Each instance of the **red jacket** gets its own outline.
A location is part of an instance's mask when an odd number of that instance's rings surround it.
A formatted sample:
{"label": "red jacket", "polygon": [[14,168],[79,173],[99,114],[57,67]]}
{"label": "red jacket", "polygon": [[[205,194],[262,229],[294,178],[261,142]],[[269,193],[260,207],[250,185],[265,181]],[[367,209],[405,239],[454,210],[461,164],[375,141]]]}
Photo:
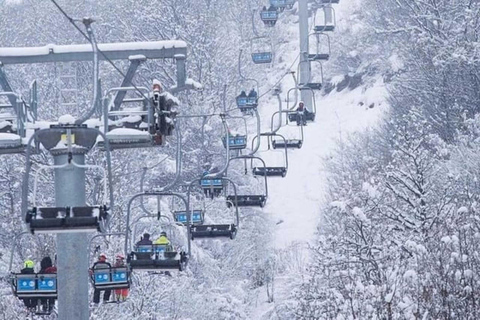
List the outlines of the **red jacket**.
{"label": "red jacket", "polygon": [[57,273],[57,268],[54,266],[50,266],[52,267],[49,267],[45,269],[45,273],[49,273],[54,274],[52,273]]}

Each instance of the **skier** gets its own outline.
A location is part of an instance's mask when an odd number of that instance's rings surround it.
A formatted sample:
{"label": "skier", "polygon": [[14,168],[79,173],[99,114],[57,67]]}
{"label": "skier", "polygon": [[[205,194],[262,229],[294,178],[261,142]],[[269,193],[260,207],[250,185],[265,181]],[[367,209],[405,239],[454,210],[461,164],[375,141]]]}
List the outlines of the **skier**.
{"label": "skier", "polygon": [[167,236],[166,232],[162,231],[159,238],[156,240],[155,240],[153,244],[156,245],[161,245],[170,246],[170,242]]}
{"label": "skier", "polygon": [[[52,260],[48,255],[41,260],[41,269],[38,274],[52,274],[57,273],[57,269],[53,264]],[[53,309],[55,303],[55,299],[53,298],[42,298],[41,301],[43,309],[46,312],[51,312]]]}
{"label": "skier", "polygon": [[[111,269],[111,264],[107,262],[107,258],[106,254],[101,253],[98,257],[98,261],[94,263],[92,267],[90,268],[89,272],[91,276],[94,274],[94,270],[101,269]],[[95,289],[94,292],[93,303],[97,306],[100,301],[100,292],[104,290],[103,300],[104,302],[108,302],[110,298],[111,293],[110,289],[103,290],[97,289]]]}
{"label": "skier", "polygon": [[[28,259],[24,262],[24,268],[19,272],[22,274],[34,274],[34,263],[32,260]],[[34,311],[35,309],[36,302],[34,299],[28,298],[24,298],[23,301],[25,305],[29,310]]]}
{"label": "skier", "polygon": [[136,245],[138,246],[139,245],[152,245],[152,241],[150,239],[150,234],[148,233],[144,233],[143,237],[141,237],[140,241],[138,241]]}
{"label": "skier", "polygon": [[306,117],[308,113],[308,111],[304,105],[304,102],[300,100],[298,108],[296,109],[297,113],[297,119],[296,121],[298,127],[298,125],[302,125],[306,126],[307,125],[306,121]]}
{"label": "skier", "polygon": [[[125,288],[123,289],[115,289],[115,299],[117,302],[121,302],[125,301],[129,293],[129,289]],[[117,254],[116,257],[116,261],[114,265],[115,268],[124,267],[126,266],[125,261],[125,257],[121,254]]]}

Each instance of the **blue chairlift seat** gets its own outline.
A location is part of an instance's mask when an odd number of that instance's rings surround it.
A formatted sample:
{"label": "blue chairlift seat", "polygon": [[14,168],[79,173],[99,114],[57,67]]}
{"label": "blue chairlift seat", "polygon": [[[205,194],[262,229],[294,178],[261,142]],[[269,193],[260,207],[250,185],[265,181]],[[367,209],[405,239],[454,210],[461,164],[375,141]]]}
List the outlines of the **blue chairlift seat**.
{"label": "blue chairlift seat", "polygon": [[339,0],[319,0],[317,1],[321,4],[338,4],[339,2]]}
{"label": "blue chairlift seat", "polygon": [[286,147],[285,146],[288,148],[295,148],[299,149],[301,148],[303,144],[303,140],[297,139],[287,139],[285,140],[281,139],[277,139],[272,141],[272,145],[273,149],[277,149],[277,148],[281,149]]}
{"label": "blue chairlift seat", "polygon": [[270,0],[270,5],[273,6],[281,11],[283,11],[287,5],[287,0]]}
{"label": "blue chairlift seat", "polygon": [[13,274],[12,284],[14,292],[14,295],[20,298],[40,299],[43,298],[52,298],[56,299],[58,297],[57,288],[57,274]]}
{"label": "blue chairlift seat", "polygon": [[244,96],[238,96],[236,99],[237,107],[242,108],[242,107],[246,107],[248,103],[248,97]]}
{"label": "blue chairlift seat", "polygon": [[237,106],[240,110],[242,113],[246,113],[251,112],[251,111],[256,109],[258,105],[258,97],[249,97],[246,95],[240,95],[236,97],[236,102]]}
{"label": "blue chairlift seat", "polygon": [[[247,144],[247,139],[246,135],[237,135],[235,136],[229,135],[229,139],[228,140],[229,144],[229,148],[233,150],[238,150],[245,149]],[[226,137],[225,135],[222,139],[223,144],[226,149]]]}
{"label": "blue chairlift seat", "polygon": [[276,23],[278,19],[278,12],[275,10],[265,9],[260,12],[260,16],[262,21],[263,21],[266,26],[274,26]]}
{"label": "blue chairlift seat", "polygon": [[295,3],[295,0],[285,0],[285,5],[286,3],[287,8],[291,9]]}
{"label": "blue chairlift seat", "polygon": [[252,55],[252,59],[255,64],[262,64],[271,63],[273,59],[273,55],[272,52],[255,52],[250,55]]}
{"label": "blue chairlift seat", "polygon": [[221,179],[213,179],[203,178],[205,179],[201,179],[201,186],[204,188],[210,188],[219,189],[223,189],[223,180]]}
{"label": "blue chairlift seat", "polygon": [[285,177],[287,173],[287,171],[286,167],[254,167],[252,171],[255,176],[268,176],[272,177],[276,176]]}
{"label": "blue chairlift seat", "polygon": [[215,225],[211,225],[191,226],[190,233],[191,231],[191,239],[193,240],[196,238],[209,238],[224,237],[228,237],[233,240],[235,238],[237,231],[235,224],[217,224]]}
{"label": "blue chairlift seat", "polygon": [[[191,215],[191,219],[190,223],[193,225],[199,225],[203,224],[204,219],[204,215],[203,210],[192,210]],[[182,225],[186,225],[187,223],[187,212],[185,211],[175,211],[174,214],[174,219],[176,223]]]}
{"label": "blue chairlift seat", "polygon": [[[174,270],[183,271],[186,265],[188,259],[185,252],[167,251],[168,246],[164,245],[140,245],[135,247],[135,251],[130,254],[128,260],[131,269],[146,270],[154,271],[157,270]],[[149,250],[145,248],[149,246]]]}
{"label": "blue chairlift seat", "polygon": [[53,207],[49,208],[45,207],[35,207],[28,211],[26,215],[26,221],[29,225],[30,229],[32,233],[48,233],[71,232],[82,232],[101,231],[100,226],[101,221],[106,220],[108,215],[108,210],[106,206],[94,206],[92,207]]}
{"label": "blue chairlift seat", "polygon": [[130,281],[129,272],[127,267],[111,267],[113,268],[95,269],[92,277],[95,289],[105,290],[112,289],[126,289],[130,287]]}
{"label": "blue chairlift seat", "polygon": [[256,207],[264,207],[264,206],[266,202],[266,196],[264,195],[237,195],[237,201],[235,201],[235,196],[233,195],[228,195],[227,198],[227,207],[231,207],[233,203],[234,206],[243,207],[253,206]]}

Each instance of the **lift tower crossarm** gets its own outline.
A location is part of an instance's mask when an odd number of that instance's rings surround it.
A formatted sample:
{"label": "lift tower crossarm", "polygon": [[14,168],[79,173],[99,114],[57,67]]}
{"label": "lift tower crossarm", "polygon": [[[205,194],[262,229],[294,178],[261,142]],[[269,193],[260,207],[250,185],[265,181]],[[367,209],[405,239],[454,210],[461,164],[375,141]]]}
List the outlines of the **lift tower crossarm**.
{"label": "lift tower crossarm", "polygon": [[[40,47],[12,47],[0,48],[0,62],[5,65],[12,64],[24,64],[37,63],[60,62],[85,61],[93,61],[93,50],[91,44],[67,45],[51,45]],[[108,59],[112,60],[127,59],[131,56],[142,55],[149,59],[175,59],[175,55],[180,55],[187,56],[187,46],[186,42],[177,40],[169,40],[165,41],[139,42],[113,43],[108,43],[98,44],[98,49],[103,52]],[[99,59],[105,60],[104,55],[99,55]]]}

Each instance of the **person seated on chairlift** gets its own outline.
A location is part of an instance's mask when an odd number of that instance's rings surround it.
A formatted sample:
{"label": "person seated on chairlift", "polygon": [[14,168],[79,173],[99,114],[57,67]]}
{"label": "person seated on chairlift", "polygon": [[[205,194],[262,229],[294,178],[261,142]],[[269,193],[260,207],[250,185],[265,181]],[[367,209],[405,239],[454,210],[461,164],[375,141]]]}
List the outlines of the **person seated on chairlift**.
{"label": "person seated on chairlift", "polygon": [[166,251],[173,251],[170,241],[167,236],[166,232],[162,231],[160,234],[160,237],[156,240],[155,240],[153,244],[156,245],[161,245],[166,247]]}
{"label": "person seated on chairlift", "polygon": [[241,98],[247,98],[247,95],[245,91],[243,89],[238,97],[237,95],[237,100]]}
{"label": "person seated on chairlift", "polygon": [[256,92],[254,88],[252,88],[248,95],[249,98],[256,98],[258,97],[258,93]]}
{"label": "person seated on chairlift", "polygon": [[150,234],[148,233],[144,233],[140,240],[136,244],[137,246],[142,245],[152,245],[152,241],[150,239]]}
{"label": "person seated on chairlift", "polygon": [[[41,265],[41,269],[38,274],[55,274],[57,273],[57,269],[53,264],[52,260],[49,256],[42,258]],[[43,298],[41,299],[42,305],[44,310],[50,312],[52,311],[55,303],[55,299],[53,298]]]}
{"label": "person seated on chairlift", "polygon": [[[152,84],[152,88],[153,92],[152,100],[157,116],[157,128],[158,136],[165,135],[171,135],[172,131],[174,128],[171,119],[175,114],[175,110],[171,110],[171,105],[169,108],[160,80],[154,79]],[[164,113],[167,112],[167,114]]]}
{"label": "person seated on chairlift", "polygon": [[[269,12],[274,12],[278,10],[272,5],[270,5],[270,7],[268,9]],[[274,26],[276,24],[276,20],[272,20],[268,21],[269,25]]]}
{"label": "person seated on chairlift", "polygon": [[[107,258],[106,254],[103,253],[98,256],[98,261],[94,263],[92,267],[88,270],[91,276],[94,274],[94,270],[103,269],[111,269],[111,265],[108,261],[107,263]],[[104,291],[103,300],[105,303],[109,301],[111,293],[111,289],[99,290],[101,289],[95,289],[94,292],[93,303],[97,305],[100,301],[100,295],[101,291]]]}
{"label": "person seated on chairlift", "polygon": [[306,107],[305,106],[303,101],[300,101],[299,104],[298,108],[296,109],[297,113],[297,125],[303,124],[304,126],[307,125],[306,120],[308,112],[309,113]]}
{"label": "person seated on chairlift", "polygon": [[[126,300],[128,296],[129,292],[129,289],[125,288],[123,289],[115,289],[114,293],[115,295],[115,300],[118,302],[122,302]],[[121,254],[117,254],[116,257],[116,261],[114,264],[114,268],[126,267],[125,261],[125,257]]]}
{"label": "person seated on chairlift", "polygon": [[[24,263],[24,268],[19,272],[22,274],[34,274],[34,261],[27,259]],[[35,309],[36,303],[35,299],[29,298],[26,298],[22,299],[25,305],[28,309]]]}

